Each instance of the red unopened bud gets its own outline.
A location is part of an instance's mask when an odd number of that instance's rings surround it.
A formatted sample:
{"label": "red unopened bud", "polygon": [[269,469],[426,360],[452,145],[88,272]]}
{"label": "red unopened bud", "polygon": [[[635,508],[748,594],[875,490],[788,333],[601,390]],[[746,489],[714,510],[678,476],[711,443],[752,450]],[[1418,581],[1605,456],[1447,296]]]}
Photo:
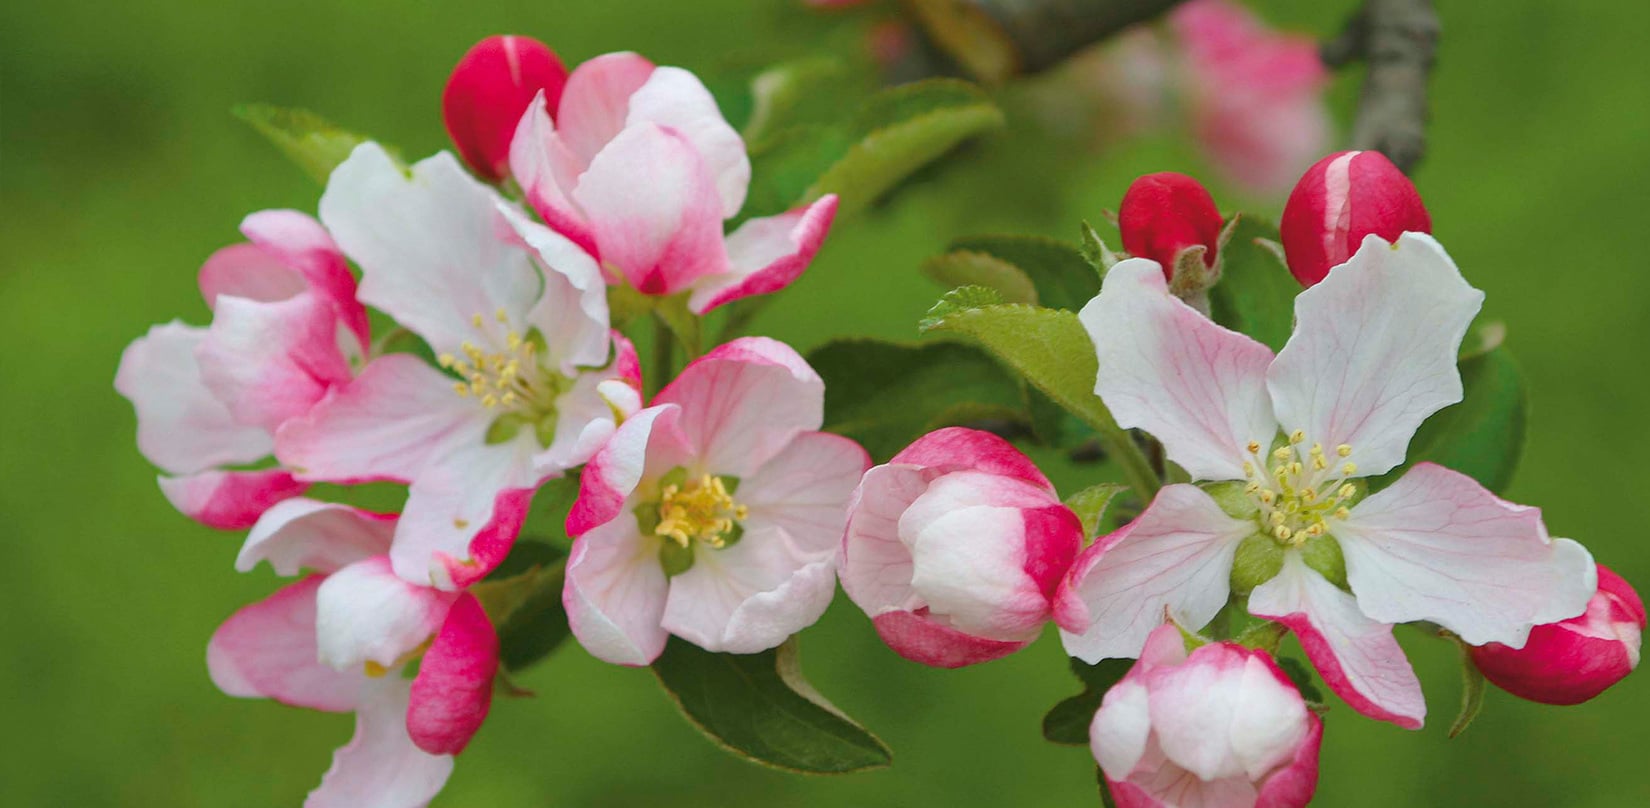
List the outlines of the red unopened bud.
{"label": "red unopened bud", "polygon": [[443,92],[443,116],[446,128],[464,160],[480,175],[495,182],[508,174],[509,144],[528,105],[540,90],[545,91],[548,108],[555,111],[569,72],[549,46],[529,37],[502,35],[482,39],[464,55],[454,69]]}
{"label": "red unopened bud", "polygon": [[1124,248],[1133,256],[1152,259],[1162,266],[1166,276],[1172,279],[1178,255],[1187,248],[1201,246],[1207,249],[1201,257],[1206,267],[1213,267],[1222,226],[1222,218],[1210,193],[1192,177],[1172,172],[1161,172],[1142,176],[1132,183],[1124,195],[1119,212],[1119,227]]}
{"label": "red unopened bud", "polygon": [[1472,659],[1488,680],[1517,697],[1537,702],[1560,705],[1577,704],[1593,698],[1631,672],[1638,665],[1642,632],[1647,623],[1643,602],[1626,581],[1602,565],[1598,566],[1598,589],[1582,615],[1557,623],[1535,626],[1523,648],[1515,649],[1495,642],[1472,649]]}
{"label": "red unopened bud", "polygon": [[1300,283],[1309,287],[1322,280],[1332,268],[1346,261],[1356,252],[1366,236],[1373,234],[1393,243],[1402,232],[1431,232],[1431,219],[1413,183],[1381,153],[1373,151],[1347,151],[1328,155],[1308,169],[1288,197],[1280,223],[1281,236],[1290,270]]}

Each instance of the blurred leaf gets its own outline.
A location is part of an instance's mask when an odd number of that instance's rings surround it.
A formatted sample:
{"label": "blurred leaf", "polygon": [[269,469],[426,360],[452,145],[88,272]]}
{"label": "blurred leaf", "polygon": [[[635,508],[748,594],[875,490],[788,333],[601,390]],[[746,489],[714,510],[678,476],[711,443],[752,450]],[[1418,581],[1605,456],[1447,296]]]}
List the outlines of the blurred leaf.
{"label": "blurred leaf", "polygon": [[814,56],[773,65],[751,79],[752,112],[742,134],[747,142],[759,142],[769,135],[798,125],[829,123],[866,87],[866,80],[841,59],[831,56]]}
{"label": "blurred leaf", "polygon": [[1030,428],[1019,381],[989,356],[973,346],[948,341],[914,345],[866,339],[844,339],[828,343],[808,354],[808,360],[825,381],[825,429],[858,440],[880,463],[921,435],[940,427],[998,419]]}
{"label": "blurred leaf", "polygon": [[1435,414],[1420,427],[1411,443],[1404,465],[1371,482],[1371,490],[1378,490],[1395,481],[1407,469],[1420,462],[1433,462],[1468,475],[1493,492],[1501,493],[1511,482],[1521,456],[1525,437],[1527,406],[1527,394],[1519,368],[1505,347],[1497,347],[1459,363],[1465,393],[1463,400]]}
{"label": "blurred leaf", "polygon": [[[347,158],[356,146],[371,139],[365,136],[342,129],[309,110],[261,104],[247,104],[233,108],[233,114],[250,125],[278,147],[284,154],[318,182],[326,184],[333,169]],[[392,149],[385,148],[399,163],[399,155]]]}
{"label": "blurred leaf", "polygon": [[1461,362],[1481,356],[1501,346],[1505,341],[1507,330],[1505,323],[1492,321],[1472,329],[1464,339],[1458,358]]}
{"label": "blurred leaf", "polygon": [[[533,538],[557,547],[566,548],[572,540],[565,534],[565,520],[579,492],[580,480],[579,473],[575,471],[545,482],[535,493],[520,535]],[[499,569],[508,569],[517,559],[518,554],[522,552],[520,542]],[[516,569],[521,571],[525,566]]]}
{"label": "blurred leaf", "polygon": [[1079,248],[1082,256],[1099,277],[1103,277],[1120,259],[1106,244],[1089,222],[1085,221],[1081,223]]}
{"label": "blurred leaf", "polygon": [[1486,688],[1486,678],[1473,661],[1470,652],[1471,646],[1452,636],[1459,649],[1463,688],[1461,704],[1457,716],[1450,726],[1447,734],[1449,738],[1455,738],[1465,731],[1481,712]]}
{"label": "blurred leaf", "polygon": [[755,142],[751,147],[752,179],[740,219],[777,214],[788,210],[804,200],[813,184],[847,152],[850,141],[840,126],[816,125],[803,125],[784,129]]}
{"label": "blurred leaf", "polygon": [[1123,678],[1134,664],[1133,659],[1109,659],[1090,666],[1078,658],[1070,658],[1070,669],[1084,684],[1083,692],[1058,702],[1044,717],[1042,724],[1043,735],[1048,740],[1058,744],[1087,746],[1089,742],[1089,727],[1100,705],[1106,691]]}
{"label": "blurred leaf", "polygon": [[1016,301],[1005,295],[1005,302],[1035,302],[1045,307],[1077,311],[1097,295],[1100,289],[1100,277],[1076,246],[1046,237],[1018,235],[992,235],[960,238],[951,243],[947,250],[989,255],[1017,268],[1030,280],[1036,291],[1037,301]]}
{"label": "blurred leaf", "polygon": [[1221,251],[1222,272],[1220,281],[1210,290],[1212,317],[1222,325],[1250,336],[1275,351],[1281,350],[1292,332],[1294,299],[1302,288],[1277,256],[1257,239],[1277,240],[1277,227],[1257,217],[1241,215],[1232,236]]}
{"label": "blurred leaf", "polygon": [[842,215],[863,209],[907,177],[968,138],[1003,124],[1003,114],[984,92],[972,84],[952,79],[929,79],[882,91],[870,100],[849,129],[851,145],[844,156],[826,171],[805,195],[811,199],[833,192],[839,196]]}
{"label": "blurred leaf", "polygon": [[795,637],[773,650],[747,655],[711,653],[673,636],[652,669],[663,686],[694,725],[719,745],[748,760],[784,770],[807,773],[846,773],[890,765],[892,753],[884,743],[821,697],[801,675]]}
{"label": "blurred leaf", "polygon": [[1276,661],[1279,667],[1289,678],[1301,694],[1304,700],[1311,704],[1321,705],[1326,703],[1323,694],[1315,685],[1309,668],[1302,662],[1294,657],[1276,656]]}
{"label": "blurred leaf", "polygon": [[924,262],[922,272],[949,289],[964,286],[983,286],[997,291],[1003,302],[1037,305],[1038,301],[1037,289],[1026,272],[1011,263],[986,253],[958,250],[931,257]]}
{"label": "blurred leaf", "polygon": [[1085,540],[1095,538],[1109,506],[1118,494],[1128,490],[1127,486],[1115,483],[1100,483],[1079,491],[1065,499],[1065,503],[1079,518],[1083,527]]}
{"label": "blurred leaf", "polygon": [[563,550],[541,541],[518,540],[505,561],[482,582],[470,589],[481,602],[499,637],[501,662],[507,671],[519,671],[541,660],[571,635],[561,600],[566,554]]}

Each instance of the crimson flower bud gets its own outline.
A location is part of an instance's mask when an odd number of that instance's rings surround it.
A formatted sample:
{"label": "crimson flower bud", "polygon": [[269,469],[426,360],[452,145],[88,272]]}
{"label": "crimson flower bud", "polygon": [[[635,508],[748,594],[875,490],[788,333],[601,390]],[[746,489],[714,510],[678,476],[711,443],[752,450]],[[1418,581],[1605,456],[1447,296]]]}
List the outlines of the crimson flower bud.
{"label": "crimson flower bud", "polygon": [[1495,642],[1471,649],[1472,659],[1488,680],[1515,696],[1540,703],[1560,705],[1576,704],[1592,699],[1634,670],[1639,660],[1642,630],[1646,627],[1646,611],[1641,599],[1625,580],[1602,565],[1598,565],[1598,588],[1583,614],[1561,622],[1535,626],[1523,648],[1515,649]]}
{"label": "crimson flower bud", "polygon": [[444,124],[461,155],[478,175],[495,182],[508,175],[509,144],[524,113],[538,92],[544,91],[548,108],[555,111],[569,72],[548,45],[526,36],[497,35],[481,40],[462,57],[449,78],[442,99]]}
{"label": "crimson flower bud", "polygon": [[1200,246],[1206,248],[1201,257],[1205,266],[1213,268],[1222,227],[1222,218],[1210,193],[1196,179],[1173,171],[1143,175],[1132,183],[1124,195],[1119,212],[1119,227],[1124,248],[1133,256],[1148,258],[1162,266],[1167,278],[1172,279],[1178,257],[1183,250]]}
{"label": "crimson flower bud", "polygon": [[1394,243],[1402,232],[1431,232],[1431,219],[1414,184],[1384,155],[1375,151],[1347,151],[1329,155],[1309,167],[1288,197],[1279,226],[1290,272],[1307,288],[1322,280],[1330,270],[1354,255],[1368,234]]}

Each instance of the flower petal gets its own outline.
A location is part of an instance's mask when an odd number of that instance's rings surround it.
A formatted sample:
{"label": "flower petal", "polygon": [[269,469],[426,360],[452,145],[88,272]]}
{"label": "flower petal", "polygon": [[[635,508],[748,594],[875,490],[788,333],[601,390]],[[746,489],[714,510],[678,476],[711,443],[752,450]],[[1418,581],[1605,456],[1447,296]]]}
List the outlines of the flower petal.
{"label": "flower petal", "polygon": [[306,414],[331,386],[349,381],[353,372],[340,346],[339,324],[334,305],[318,296],[306,293],[280,302],[260,302],[228,295],[219,296],[213,322],[196,352],[202,379],[239,423],[257,425],[273,434],[286,420]]}
{"label": "flower petal", "polygon": [[893,457],[888,465],[906,465],[935,468],[943,473],[958,470],[968,469],[1020,479],[1054,493],[1054,488],[1033,461],[1004,439],[990,432],[962,427],[946,427],[925,434]]}
{"label": "flower petal", "polygon": [[355,708],[357,690],[366,679],[359,668],[338,671],[318,662],[316,634],[316,593],[325,576],[311,576],[282,588],[266,599],[242,608],[221,625],[207,647],[207,664],[213,682],[226,694],[239,697],[268,697],[286,704],[333,712],[344,712]]}
{"label": "flower petal", "polygon": [[177,322],[155,326],[125,349],[115,379],[115,389],[132,403],[138,419],[137,442],[144,457],[171,474],[189,474],[219,466],[254,462],[268,455],[272,444],[265,429],[236,422],[228,408],[203,382],[195,352],[207,334],[206,329],[190,327]]}
{"label": "flower petal", "polygon": [[537,329],[543,337],[548,352],[540,359],[569,377],[577,376],[580,367],[596,367],[606,362],[611,344],[606,284],[596,262],[586,251],[568,239],[532,221],[513,207],[500,201],[496,209],[522,241],[542,261],[543,289],[536,303],[526,316],[528,327]]}
{"label": "flower petal", "polygon": [[[310,290],[333,305],[339,318],[356,338],[360,349],[364,352],[371,341],[366,308],[356,299],[357,285],[345,258],[332,238],[316,219],[300,211],[276,209],[254,212],[243,219],[240,228],[252,243],[278,258],[283,264],[300,274]],[[226,293],[244,297],[250,296],[226,290]]]}
{"label": "flower petal", "polygon": [[1004,657],[1027,646],[1029,641],[1004,641],[988,639],[959,631],[944,624],[930,614],[907,611],[886,611],[873,617],[873,624],[880,638],[901,657],[920,664],[944,668],[958,668]]}
{"label": "flower petal", "polygon": [[748,520],[741,541],[722,550],[697,546],[693,567],[671,578],[662,621],[664,629],[709,651],[748,654],[775,648],[791,635],[813,624],[823,613],[834,594],[836,580],[835,551],[823,553],[804,547],[785,528]]}
{"label": "flower petal", "polygon": [[1500,500],[1469,477],[1429,462],[1416,465],[1395,483],[1358,504],[1346,521],[1332,521],[1330,528],[1345,556],[1347,576],[1361,612],[1378,621],[1397,623],[1421,620],[1435,621],[1475,646],[1494,641],[1521,648],[1533,625],[1566,619],[1582,613],[1596,588],[1596,568],[1586,550],[1571,540],[1550,540],[1537,509]]}
{"label": "flower petal", "polygon": [[648,122],[679,132],[702,158],[713,179],[721,204],[722,219],[734,217],[743,205],[751,175],[751,168],[743,140],[735,129],[723,118],[715,99],[694,74],[677,67],[658,67],[630,97],[626,127]]}
{"label": "flower petal", "polygon": [[317,593],[317,612],[315,626],[320,661],[338,670],[360,669],[369,662],[390,670],[432,636],[445,619],[454,595],[412,584],[395,575],[387,558],[378,556],[349,565],[326,578]]}
{"label": "flower petal", "polygon": [[1153,629],[1162,624],[1166,613],[1191,630],[1201,629],[1228,600],[1233,559],[1238,543],[1254,531],[1254,523],[1228,517],[1205,492],[1188,484],[1166,485],[1137,520],[1096,541],[1078,557],[1058,595],[1054,614],[1067,652],[1091,664],[1107,658],[1136,657]]}
{"label": "flower petal", "polygon": [[725,239],[725,247],[729,261],[727,273],[706,277],[696,285],[689,299],[689,309],[700,314],[737,299],[775,292],[794,282],[808,266],[824,241],[834,218],[837,207],[837,195],[828,194],[808,206],[770,217],[749,219]]}
{"label": "flower petal", "polygon": [[633,94],[644,85],[655,69],[650,61],[635,53],[617,52],[598,56],[581,63],[569,76],[554,116],[556,124],[567,147],[582,171],[625,126]]}
{"label": "flower petal", "polygon": [[657,555],[657,541],[643,539],[633,515],[624,512],[617,518],[598,525],[576,539],[568,560],[562,600],[573,634],[587,651],[603,661],[630,666],[647,666],[662,653],[668,636],[661,624],[669,585]]}
{"label": "flower petal", "polygon": [[655,397],[654,405],[673,403],[681,406],[680,427],[707,472],[746,477],[779,453],[801,432],[818,430],[823,420],[823,381],[795,350],[776,340],[759,337],[743,337],[718,347],[691,363]]}
{"label": "flower petal", "polygon": [[834,434],[819,432],[805,432],[798,435],[779,453],[741,483],[737,491],[737,500],[749,508],[749,522],[774,524],[783,527],[802,549],[836,557],[842,541],[847,517],[845,506],[870,464],[869,454],[853,440]]}
{"label": "flower petal", "polygon": [[912,587],[913,562],[910,550],[900,538],[899,519],[912,503],[924,493],[931,482],[947,472],[941,467],[928,467],[891,463],[875,467],[866,472],[848,507],[848,522],[843,542],[840,576],[843,588],[853,602],[874,619],[884,614],[904,613],[926,605]]}
{"label": "flower petal", "polygon": [[419,748],[431,754],[460,754],[482,724],[490,709],[495,675],[499,664],[499,641],[493,626],[478,600],[466,591],[455,601],[431,646],[424,656],[412,684],[406,722],[408,734]]}
{"label": "flower petal", "polygon": [[441,464],[428,469],[411,484],[390,554],[396,573],[409,581],[452,591],[484,576],[504,558],[517,537],[532,491],[545,480],[533,471],[532,457],[537,448],[535,438],[525,432],[507,443],[473,446],[443,458]]}
{"label": "flower petal", "polygon": [[655,475],[661,475],[670,469],[687,461],[692,454],[677,424],[681,409],[675,405],[663,405],[641,410],[625,420],[602,449],[594,455],[581,472],[579,496],[570,511],[566,524],[568,534],[577,537],[622,515],[629,497],[650,470]]}
{"label": "flower petal", "polygon": [[219,298],[226,295],[262,302],[275,302],[291,298],[308,290],[309,284],[300,272],[287,264],[284,256],[254,243],[237,243],[218,249],[204,262],[198,274],[198,285],[208,308],[215,309]]}
{"label": "flower petal", "polygon": [[260,561],[268,561],[278,575],[293,576],[305,568],[329,574],[360,560],[382,555],[389,549],[395,523],[395,515],[369,512],[346,505],[294,497],[274,505],[253,526],[236,560],[236,570],[243,572],[251,571]]}
{"label": "flower petal", "polygon": [[1247,606],[1253,615],[1285,624],[1294,633],[1326,684],[1355,710],[1374,719],[1388,721],[1408,729],[1420,729],[1427,711],[1418,679],[1392,633],[1392,625],[1368,618],[1359,608],[1359,602],[1307,566],[1298,553],[1286,553],[1281,573],[1254,590]]}
{"label": "flower petal", "polygon": [[410,683],[398,676],[386,676],[369,682],[361,688],[354,735],[349,743],[335,752],[332,763],[319,786],[308,795],[305,808],[401,808],[426,805],[441,789],[453,769],[453,757],[446,755],[431,755],[417,748],[408,735],[406,728]]}
{"label": "flower petal", "polygon": [[1268,447],[1277,431],[1265,385],[1265,371],[1272,358],[1270,350],[1253,339],[1221,327],[1169,293],[1161,266],[1147,259],[1129,259],[1109,270],[1100,294],[1078,314],[1096,347],[1099,369],[1095,390],[1121,426],[1142,428],[1163,443],[1169,458],[1186,469],[1194,478],[1212,480],[1243,479],[1245,448],[1252,440]]}
{"label": "flower petal", "polygon": [[244,530],[252,527],[264,512],[280,501],[300,495],[308,489],[310,484],[298,481],[284,469],[269,469],[258,471],[226,471],[212,470],[179,477],[160,477],[158,481],[163,494],[181,513],[206,526],[221,530]]}
{"label": "flower petal", "polygon": [[1100,706],[1091,722],[1089,731],[1091,751],[1108,779],[1121,781],[1127,779],[1145,755],[1152,730],[1149,707],[1149,693],[1144,683],[1126,677],[1105,692]]}
{"label": "flower petal", "polygon": [[542,90],[528,106],[511,141],[509,159],[512,176],[521,187],[528,203],[550,228],[562,234],[588,252],[595,254],[596,246],[583,212],[569,196],[588,161],[579,161],[573,154],[553,123],[547,109]]}
{"label": "flower petal", "polygon": [[1442,247],[1427,234],[1404,233],[1394,245],[1373,236],[1366,238],[1356,254],[1296,298],[1296,330],[1266,375],[1280,423],[1289,431],[1298,429],[1326,447],[1350,445],[1359,476],[1377,476],[1401,464],[1414,432],[1429,415],[1461,399],[1463,391],[1456,357],[1469,324],[1482,305],[1483,293],[1469,286]]}

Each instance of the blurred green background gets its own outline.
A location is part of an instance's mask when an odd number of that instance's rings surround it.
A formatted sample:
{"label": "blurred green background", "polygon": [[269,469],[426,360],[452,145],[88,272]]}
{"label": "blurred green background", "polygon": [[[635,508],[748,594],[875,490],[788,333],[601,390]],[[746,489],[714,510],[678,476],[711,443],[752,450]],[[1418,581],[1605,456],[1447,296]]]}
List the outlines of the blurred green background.
{"label": "blurred green background", "polygon": [[[60,2],[0,5],[0,365],[3,369],[0,518],[5,526],[3,712],[12,740],[0,758],[0,801],[8,805],[297,805],[350,732],[350,719],[223,697],[206,678],[203,644],[221,619],[276,585],[266,568],[241,576],[230,569],[239,538],[196,527],[168,507],[134,444],[131,408],[110,387],[120,349],[156,321],[205,321],[193,274],[210,251],[234,240],[243,213],[272,206],[314,210],[318,188],[227,112],[243,100],[303,106],[421,155],[445,146],[437,99],[449,66],[480,36],[506,31],[547,39],[570,64],[608,50],[631,49],[714,76],[752,53],[799,54],[825,45],[814,28],[774,22],[771,5],[713,1],[391,3],[387,2]],[[1643,2],[1446,1],[1429,159],[1416,176],[1444,242],[1472,281],[1489,292],[1487,314],[1507,321],[1534,396],[1527,460],[1509,496],[1543,506],[1553,533],[1576,537],[1628,578],[1650,587],[1643,493],[1650,490],[1649,433],[1650,273],[1642,266],[1650,151],[1650,13]],[[437,805],[712,806],[1095,805],[1093,768],[1085,750],[1050,746],[1038,734],[1042,710],[1077,689],[1053,634],[1015,658],[951,673],[904,663],[879,644],[864,617],[843,598],[803,642],[814,683],[894,746],[892,769],[836,779],[784,775],[741,762],[710,745],[679,717],[647,672],[605,666],[570,644],[520,680],[537,698],[499,702]],[[1101,156],[1073,147],[1050,149],[1011,117],[1011,128],[903,191],[885,207],[841,224],[808,274],[755,324],[805,350],[834,335],[915,338],[915,322],[938,295],[916,266],[954,235],[1000,230],[1065,236],[1116,203],[1131,176],[1156,169],[1201,170],[1191,149],[1174,139],[1139,142]],[[1427,729],[1412,734],[1335,707],[1328,720],[1318,804],[1333,806],[1650,805],[1650,683],[1638,678],[1580,708],[1542,708],[1493,691],[1479,721],[1459,740],[1443,737],[1459,692],[1453,649],[1413,632],[1399,632],[1423,677],[1432,714]],[[1276,23],[1325,35],[1352,4],[1295,1],[1257,4]],[[1344,122],[1357,77],[1341,77],[1333,94]],[[1055,480],[1068,492],[1088,481],[1064,468]],[[1215,188],[1225,208],[1244,201]],[[1275,217],[1276,199],[1252,207]]]}

